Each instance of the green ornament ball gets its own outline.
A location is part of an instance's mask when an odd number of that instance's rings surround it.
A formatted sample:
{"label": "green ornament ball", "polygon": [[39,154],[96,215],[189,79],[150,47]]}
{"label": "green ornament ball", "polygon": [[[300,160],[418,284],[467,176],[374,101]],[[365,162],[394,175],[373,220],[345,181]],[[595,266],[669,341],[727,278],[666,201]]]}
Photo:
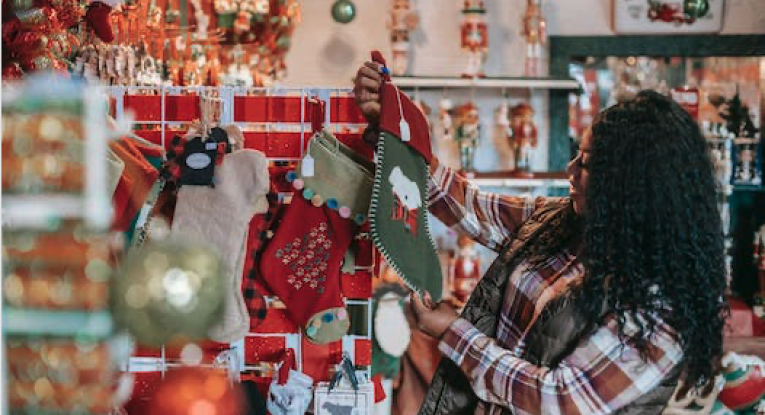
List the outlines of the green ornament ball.
{"label": "green ornament ball", "polygon": [[333,5],[331,11],[333,19],[337,22],[342,24],[346,24],[350,22],[355,18],[356,14],[356,8],[354,4],[349,0],[337,0]]}
{"label": "green ornament ball", "polygon": [[110,309],[118,326],[127,330],[140,344],[150,346],[179,343],[207,338],[209,329],[221,320],[225,298],[222,276],[223,266],[219,258],[209,247],[179,242],[163,242],[150,244],[130,252],[122,262],[118,277],[110,279]]}
{"label": "green ornament ball", "polygon": [[709,0],[685,0],[684,5],[684,11],[687,16],[691,18],[696,19],[703,17],[708,13],[709,9]]}

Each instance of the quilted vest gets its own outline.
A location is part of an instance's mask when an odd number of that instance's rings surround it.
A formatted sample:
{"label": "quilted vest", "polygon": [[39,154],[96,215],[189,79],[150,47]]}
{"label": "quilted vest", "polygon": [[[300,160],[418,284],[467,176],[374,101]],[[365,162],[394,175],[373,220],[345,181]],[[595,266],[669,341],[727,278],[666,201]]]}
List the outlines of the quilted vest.
{"label": "quilted vest", "polygon": [[[489,337],[495,337],[499,315],[507,282],[514,269],[524,259],[518,255],[527,244],[550,244],[539,236],[546,227],[561,226],[558,213],[567,208],[569,200],[563,199],[559,201],[550,202],[535,211],[532,215],[518,230],[515,238],[505,246],[476,287],[464,308],[461,317],[473,324],[476,328]],[[568,296],[560,296],[547,304],[525,339],[527,347],[523,357],[536,365],[554,367],[575,348],[581,337],[593,328],[584,324]],[[419,412],[420,415],[473,415],[479,401],[463,371],[451,360],[444,358],[439,364]],[[676,370],[660,385],[634,402],[618,411],[619,415],[644,414],[660,414],[671,396],[677,383],[680,370]],[[504,413],[512,413],[509,409]]]}

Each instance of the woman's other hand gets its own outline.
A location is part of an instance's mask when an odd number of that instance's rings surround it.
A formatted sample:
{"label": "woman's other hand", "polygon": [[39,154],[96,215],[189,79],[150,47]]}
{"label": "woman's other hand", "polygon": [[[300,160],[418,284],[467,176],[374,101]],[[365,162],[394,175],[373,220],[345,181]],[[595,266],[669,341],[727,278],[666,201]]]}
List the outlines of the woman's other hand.
{"label": "woman's other hand", "polygon": [[452,306],[448,303],[443,301],[434,306],[429,296],[426,292],[424,302],[414,291],[411,295],[410,305],[412,313],[419,328],[425,333],[435,338],[441,338],[444,332],[458,319],[458,315]]}

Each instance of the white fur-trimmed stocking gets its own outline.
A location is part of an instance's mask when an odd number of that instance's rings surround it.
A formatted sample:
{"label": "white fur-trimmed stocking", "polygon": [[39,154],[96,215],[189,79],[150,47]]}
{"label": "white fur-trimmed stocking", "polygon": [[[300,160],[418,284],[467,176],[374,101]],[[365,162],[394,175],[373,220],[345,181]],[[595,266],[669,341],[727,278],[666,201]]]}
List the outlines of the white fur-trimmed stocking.
{"label": "white fur-trimmed stocking", "polygon": [[207,243],[217,251],[226,266],[224,275],[226,302],[222,321],[210,330],[210,339],[220,342],[231,342],[243,338],[249,330],[249,317],[241,291],[242,276],[246,252],[246,238],[251,218],[256,214],[265,212],[269,206],[265,198],[269,188],[268,160],[260,151],[245,149],[225,155],[223,162],[215,168],[215,187],[185,185],[180,188],[170,236],[188,241],[198,241]]}

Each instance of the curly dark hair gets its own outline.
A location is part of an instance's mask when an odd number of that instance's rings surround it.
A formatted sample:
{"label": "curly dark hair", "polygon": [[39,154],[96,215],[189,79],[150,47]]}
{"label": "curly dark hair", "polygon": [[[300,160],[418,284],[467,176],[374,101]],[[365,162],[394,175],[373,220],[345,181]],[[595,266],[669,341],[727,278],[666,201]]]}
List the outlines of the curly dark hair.
{"label": "curly dark hair", "polygon": [[[587,273],[578,290],[578,308],[590,322],[603,322],[602,299],[606,299],[608,312],[617,318],[622,339],[646,355],[648,345],[647,338],[656,330],[656,314],[675,330],[684,352],[685,381],[687,385],[701,386],[709,383],[722,350],[722,334],[728,308],[724,296],[726,286],[723,237],[712,166],[705,140],[696,122],[676,102],[654,91],[644,90],[633,99],[605,109],[593,122],[588,181],[583,219],[582,259]],[[638,330],[632,334],[625,333],[625,325],[628,318],[637,323]]]}

